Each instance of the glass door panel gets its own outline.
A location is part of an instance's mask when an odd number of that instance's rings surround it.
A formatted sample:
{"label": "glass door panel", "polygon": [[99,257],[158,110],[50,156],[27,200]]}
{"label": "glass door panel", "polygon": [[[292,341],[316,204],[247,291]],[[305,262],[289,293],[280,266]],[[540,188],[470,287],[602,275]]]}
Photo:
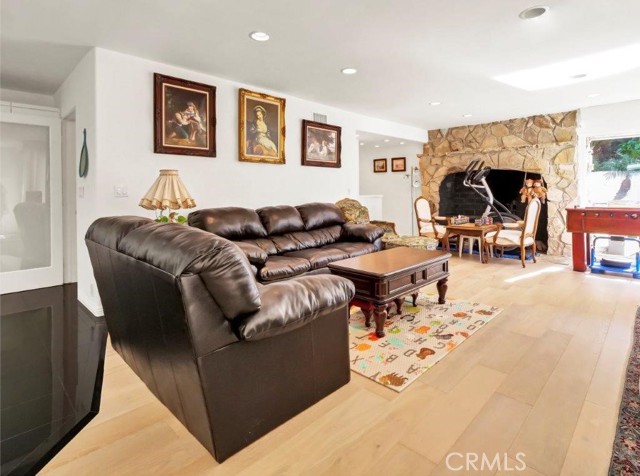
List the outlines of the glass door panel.
{"label": "glass door panel", "polygon": [[60,132],[60,122],[58,118],[2,113],[0,127],[0,293],[6,293],[62,284],[61,275],[62,268],[61,231]]}

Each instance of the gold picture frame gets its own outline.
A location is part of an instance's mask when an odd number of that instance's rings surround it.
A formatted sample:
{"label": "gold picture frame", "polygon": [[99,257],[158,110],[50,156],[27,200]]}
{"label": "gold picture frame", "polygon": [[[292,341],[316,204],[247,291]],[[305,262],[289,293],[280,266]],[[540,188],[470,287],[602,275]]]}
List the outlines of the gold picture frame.
{"label": "gold picture frame", "polygon": [[286,99],[244,89],[239,89],[239,160],[245,162],[281,164],[285,164],[285,111]]}

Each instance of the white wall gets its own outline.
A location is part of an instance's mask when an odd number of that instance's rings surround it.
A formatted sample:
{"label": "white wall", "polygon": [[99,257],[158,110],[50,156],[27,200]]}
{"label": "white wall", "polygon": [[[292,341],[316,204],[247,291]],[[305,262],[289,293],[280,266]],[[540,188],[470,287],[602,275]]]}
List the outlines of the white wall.
{"label": "white wall", "polygon": [[21,91],[8,89],[0,89],[0,100],[5,101],[40,106],[51,107],[55,107],[56,105],[54,96],[50,95],[40,94]]}
{"label": "white wall", "polygon": [[[346,196],[358,194],[359,153],[356,130],[365,130],[409,140],[421,140],[427,135],[425,130],[360,115],[293,97],[283,92],[271,91],[152,61],[101,49],[95,49],[80,63],[55,96],[64,116],[75,106],[76,110],[76,132],[81,141],[83,127],[88,129],[90,162],[88,178],[79,180],[78,185],[84,187],[84,199],[78,199],[78,283],[80,300],[96,314],[100,306],[93,286],[89,262],[82,237],[90,224],[96,217],[129,214],[153,217],[153,213],[139,207],[138,202],[158,175],[160,168],[176,168],[199,208],[226,206],[258,207],[281,204],[299,204],[312,201],[332,202]],[[155,72],[217,86],[217,158],[159,154],[153,153],[153,76]],[[286,98],[286,165],[244,163],[238,162],[238,90],[242,87]],[[313,119],[313,112],[327,115],[328,123],[342,127],[342,168],[338,169],[300,166],[301,119]],[[127,198],[114,198],[113,186],[127,187]]]}
{"label": "white wall", "polygon": [[584,108],[579,111],[578,146],[578,162],[579,166],[578,185],[579,202],[582,207],[588,205],[586,193],[588,168],[590,157],[588,145],[590,139],[605,138],[620,136],[640,136],[640,100]]}
{"label": "white wall", "polygon": [[[270,91],[127,55],[99,49],[97,53],[97,99],[100,128],[98,132],[99,162],[105,166],[100,171],[98,196],[103,213],[151,215],[137,206],[138,202],[157,176],[160,168],[176,168],[199,208],[230,206],[257,207],[280,204],[299,204],[312,201],[333,202],[347,195],[358,193],[358,144],[355,134],[357,129],[380,131],[403,138],[427,135],[423,130],[369,118],[296,98],[281,92]],[[159,154],[153,152],[153,72],[215,85],[217,105],[217,158]],[[238,90],[240,86],[286,98],[286,165],[279,165],[238,162]],[[327,115],[327,123],[342,126],[342,168],[301,167],[301,119],[313,119],[314,112]],[[129,197],[114,199],[112,190],[115,185],[127,187]]]}
{"label": "white wall", "polygon": [[87,141],[89,156],[89,170],[87,178],[79,178],[75,175],[77,218],[76,225],[77,257],[78,299],[96,315],[100,315],[102,311],[90,264],[87,250],[84,244],[84,236],[90,224],[100,213],[100,205],[97,200],[97,177],[101,166],[97,156],[97,150],[96,129],[97,131],[95,52],[92,50],[84,57],[55,94],[56,103],[60,110],[62,117],[66,117],[75,112],[75,148],[74,155],[76,159],[74,168],[77,172],[83,137],[82,130],[87,128]]}
{"label": "white wall", "polygon": [[[360,172],[360,195],[379,194],[383,195],[382,206],[382,215],[381,219],[395,222],[398,234],[413,234],[414,220],[413,201],[419,196],[421,188],[412,187],[410,178],[405,177],[411,174],[411,168],[418,165],[419,161],[416,155],[422,153],[423,145],[416,143],[380,148],[361,147],[359,162]],[[407,168],[406,172],[392,172],[390,159],[394,157],[406,157]],[[373,159],[387,158],[387,173],[373,173]]]}

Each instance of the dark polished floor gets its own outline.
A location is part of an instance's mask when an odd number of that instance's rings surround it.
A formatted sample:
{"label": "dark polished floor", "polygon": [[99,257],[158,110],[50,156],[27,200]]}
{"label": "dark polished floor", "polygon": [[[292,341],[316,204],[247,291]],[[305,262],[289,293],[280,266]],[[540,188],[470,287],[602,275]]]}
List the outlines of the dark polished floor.
{"label": "dark polished floor", "polygon": [[97,414],[99,407],[107,332],[103,318],[96,318],[78,303],[76,285],[60,286],[0,296],[0,430],[1,436],[0,451],[2,476],[35,474]]}

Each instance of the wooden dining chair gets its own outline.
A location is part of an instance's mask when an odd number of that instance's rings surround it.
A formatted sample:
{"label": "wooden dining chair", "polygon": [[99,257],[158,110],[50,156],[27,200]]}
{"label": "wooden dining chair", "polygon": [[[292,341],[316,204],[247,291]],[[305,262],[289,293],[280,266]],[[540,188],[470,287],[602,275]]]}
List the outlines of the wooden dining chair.
{"label": "wooden dining chair", "polygon": [[[415,200],[414,204],[415,214],[417,222],[418,234],[421,236],[430,237],[436,239],[441,242],[446,232],[446,226],[448,223],[448,217],[436,216],[432,215],[430,202],[425,197],[421,196]],[[456,237],[457,235],[450,234],[449,239]]]}
{"label": "wooden dining chair", "polygon": [[489,253],[488,256],[493,256],[493,248],[500,248],[503,257],[505,247],[519,247],[520,249],[522,267],[525,267],[526,248],[531,247],[532,249],[533,262],[536,263],[536,244],[535,240],[541,207],[541,201],[537,198],[533,198],[526,207],[525,215],[522,226],[518,228],[512,228],[507,226],[511,224],[499,224],[497,231],[487,233],[485,236],[485,252]]}

